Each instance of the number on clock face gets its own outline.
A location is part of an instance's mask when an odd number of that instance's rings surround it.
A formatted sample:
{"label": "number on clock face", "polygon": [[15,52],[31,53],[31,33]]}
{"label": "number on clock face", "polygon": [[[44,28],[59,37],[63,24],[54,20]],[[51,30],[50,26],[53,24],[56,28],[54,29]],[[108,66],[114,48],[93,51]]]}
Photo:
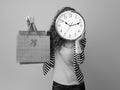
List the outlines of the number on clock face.
{"label": "number on clock face", "polygon": [[79,14],[75,12],[70,11],[66,11],[62,13],[61,13],[56,20],[55,27],[56,25],[56,29],[59,35],[63,38],[69,40],[74,40],[78,38],[80,36],[81,36],[82,33],[84,29],[84,21],[80,14]]}

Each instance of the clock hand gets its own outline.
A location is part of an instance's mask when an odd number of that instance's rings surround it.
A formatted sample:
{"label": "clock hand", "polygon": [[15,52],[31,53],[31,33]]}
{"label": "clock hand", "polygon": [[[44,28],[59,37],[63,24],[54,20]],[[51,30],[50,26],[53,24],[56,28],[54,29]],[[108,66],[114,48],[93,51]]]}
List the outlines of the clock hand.
{"label": "clock hand", "polygon": [[66,24],[70,27],[72,26],[70,25],[69,25],[66,21],[65,24]]}
{"label": "clock hand", "polygon": [[67,21],[61,20],[70,27],[71,25],[66,22]]}
{"label": "clock hand", "polygon": [[80,24],[80,22],[79,22],[75,24],[71,24],[71,26],[74,26]]}

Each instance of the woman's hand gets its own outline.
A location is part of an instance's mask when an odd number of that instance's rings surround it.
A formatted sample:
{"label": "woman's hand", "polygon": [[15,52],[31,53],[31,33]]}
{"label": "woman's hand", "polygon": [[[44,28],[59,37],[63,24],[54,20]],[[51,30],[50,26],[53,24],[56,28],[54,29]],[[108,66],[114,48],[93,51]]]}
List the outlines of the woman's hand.
{"label": "woman's hand", "polygon": [[85,38],[85,30],[83,33],[75,42],[76,53],[81,53],[83,48],[82,49],[81,40]]}
{"label": "woman's hand", "polygon": [[86,32],[85,30],[82,34],[75,42],[79,42],[81,39],[85,38],[85,34]]}
{"label": "woman's hand", "polygon": [[84,31],[80,37],[76,40],[75,39],[75,43],[80,43],[80,40],[85,38],[85,35],[86,31]]}

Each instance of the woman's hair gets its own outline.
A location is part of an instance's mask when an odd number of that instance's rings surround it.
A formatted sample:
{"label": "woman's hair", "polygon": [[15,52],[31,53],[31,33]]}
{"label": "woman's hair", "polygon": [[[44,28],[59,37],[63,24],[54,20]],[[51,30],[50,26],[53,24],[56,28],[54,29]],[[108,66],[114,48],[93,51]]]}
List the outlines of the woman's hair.
{"label": "woman's hair", "polygon": [[58,35],[55,25],[55,22],[58,16],[65,11],[72,10],[70,11],[74,11],[76,10],[70,7],[66,7],[62,8],[60,11],[59,9],[56,15],[53,20],[52,24],[50,28],[50,42],[51,52],[55,52],[56,50],[60,50],[63,45],[64,47],[65,43],[67,43],[69,40],[64,39]]}

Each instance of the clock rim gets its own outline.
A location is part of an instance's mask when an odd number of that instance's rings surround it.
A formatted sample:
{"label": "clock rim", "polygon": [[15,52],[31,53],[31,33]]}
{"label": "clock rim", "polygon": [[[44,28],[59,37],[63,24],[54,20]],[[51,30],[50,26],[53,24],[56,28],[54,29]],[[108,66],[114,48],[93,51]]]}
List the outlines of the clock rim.
{"label": "clock rim", "polygon": [[[55,28],[57,32],[60,36],[61,38],[72,41],[72,40],[76,40],[80,37],[81,37],[81,36],[86,30],[85,31],[86,25],[86,23],[84,18],[79,12],[71,10],[66,10],[68,11],[65,11],[59,14],[56,19],[55,22]],[[62,14],[66,13],[68,12],[72,12],[77,14],[82,18],[84,25],[83,31],[80,36],[76,37],[75,39],[70,39],[69,37],[69,39],[64,37],[61,35],[60,34],[57,27],[57,22],[61,15],[64,15]]]}

